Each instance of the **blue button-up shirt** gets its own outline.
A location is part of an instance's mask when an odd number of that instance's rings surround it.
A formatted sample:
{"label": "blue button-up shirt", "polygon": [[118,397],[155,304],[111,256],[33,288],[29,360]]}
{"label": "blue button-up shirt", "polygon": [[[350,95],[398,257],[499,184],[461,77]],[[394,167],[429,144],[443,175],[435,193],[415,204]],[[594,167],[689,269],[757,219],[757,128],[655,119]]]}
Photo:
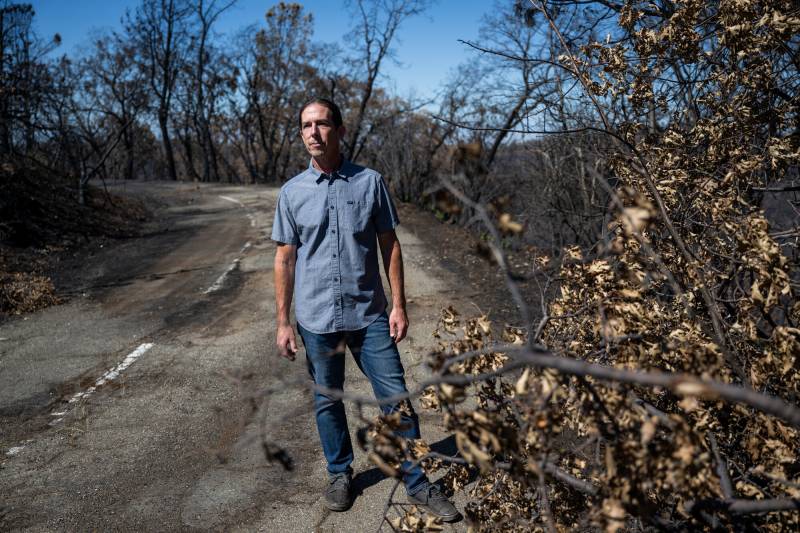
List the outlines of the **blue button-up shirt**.
{"label": "blue button-up shirt", "polygon": [[294,292],[297,322],[307,330],[316,333],[359,330],[369,325],[385,310],[387,303],[380,276],[376,235],[393,229],[399,224],[397,213],[382,176],[373,170],[353,164],[345,160],[339,170],[327,176],[310,165],[308,169],[291,179],[281,188],[271,236],[274,241],[297,246]]}

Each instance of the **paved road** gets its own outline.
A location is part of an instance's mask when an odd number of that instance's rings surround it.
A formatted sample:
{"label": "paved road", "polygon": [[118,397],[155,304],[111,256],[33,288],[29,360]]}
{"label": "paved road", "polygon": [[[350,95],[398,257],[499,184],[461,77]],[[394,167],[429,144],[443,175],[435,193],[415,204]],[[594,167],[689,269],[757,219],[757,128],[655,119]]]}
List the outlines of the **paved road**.
{"label": "paved road", "polygon": [[[161,204],[162,230],[97,252],[67,284],[72,296],[69,303],[0,325],[0,530],[53,531],[122,530],[359,531],[377,531],[394,481],[386,479],[359,453],[356,462],[358,497],[349,513],[329,513],[321,504],[325,467],[313,420],[302,358],[293,363],[278,358],[272,348],[274,336],[273,244],[268,240],[277,189],[151,183],[111,185],[119,192],[154,195]],[[436,258],[400,226],[399,236],[405,252],[411,331],[400,347],[412,384],[427,373],[422,361],[441,306],[450,303],[458,280],[436,266]],[[452,446],[432,415],[421,411],[423,436],[447,452]],[[295,462],[290,471],[265,459],[264,441],[283,447]],[[354,365],[349,365],[347,390],[368,394],[369,386]],[[445,531],[465,531],[464,522],[447,526]],[[394,498],[404,504],[401,489]]]}

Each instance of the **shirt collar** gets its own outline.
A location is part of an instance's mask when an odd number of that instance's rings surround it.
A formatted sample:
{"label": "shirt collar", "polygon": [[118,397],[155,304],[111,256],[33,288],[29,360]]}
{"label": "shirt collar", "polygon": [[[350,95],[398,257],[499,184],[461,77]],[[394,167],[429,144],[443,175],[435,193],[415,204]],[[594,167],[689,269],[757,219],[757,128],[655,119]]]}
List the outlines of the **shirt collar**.
{"label": "shirt collar", "polygon": [[347,181],[354,175],[355,166],[346,159],[347,158],[342,157],[342,161],[340,167],[329,175],[322,172],[313,165],[313,159],[310,160],[308,169],[312,174],[316,180],[317,183],[327,179],[331,181],[338,178]]}

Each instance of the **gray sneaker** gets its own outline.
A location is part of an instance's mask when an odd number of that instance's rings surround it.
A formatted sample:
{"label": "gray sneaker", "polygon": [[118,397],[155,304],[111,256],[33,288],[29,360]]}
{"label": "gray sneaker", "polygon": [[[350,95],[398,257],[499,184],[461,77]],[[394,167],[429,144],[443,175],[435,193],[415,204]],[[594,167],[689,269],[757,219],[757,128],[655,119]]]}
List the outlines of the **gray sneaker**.
{"label": "gray sneaker", "polygon": [[456,520],[461,516],[456,508],[441,491],[439,487],[434,484],[430,484],[427,488],[420,491],[413,495],[408,495],[409,502],[413,504],[425,506],[428,512],[440,518],[446,522],[451,522]]}
{"label": "gray sneaker", "polygon": [[347,472],[330,478],[328,486],[325,492],[325,506],[332,511],[345,511],[351,506],[352,500],[350,488],[351,480],[351,475]]}

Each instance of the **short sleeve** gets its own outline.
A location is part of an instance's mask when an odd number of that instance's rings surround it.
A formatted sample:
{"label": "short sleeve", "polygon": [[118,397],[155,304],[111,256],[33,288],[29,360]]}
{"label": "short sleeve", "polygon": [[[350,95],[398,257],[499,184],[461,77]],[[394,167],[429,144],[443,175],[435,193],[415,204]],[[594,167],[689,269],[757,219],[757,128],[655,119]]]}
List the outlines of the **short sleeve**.
{"label": "short sleeve", "polygon": [[399,224],[399,220],[395,206],[392,200],[387,186],[382,176],[378,175],[376,186],[376,200],[373,215],[374,222],[377,233],[381,233],[392,230]]}
{"label": "short sleeve", "polygon": [[285,188],[282,188],[280,192],[274,218],[271,237],[272,240],[286,244],[296,245],[299,241],[297,228],[288,199]]}

